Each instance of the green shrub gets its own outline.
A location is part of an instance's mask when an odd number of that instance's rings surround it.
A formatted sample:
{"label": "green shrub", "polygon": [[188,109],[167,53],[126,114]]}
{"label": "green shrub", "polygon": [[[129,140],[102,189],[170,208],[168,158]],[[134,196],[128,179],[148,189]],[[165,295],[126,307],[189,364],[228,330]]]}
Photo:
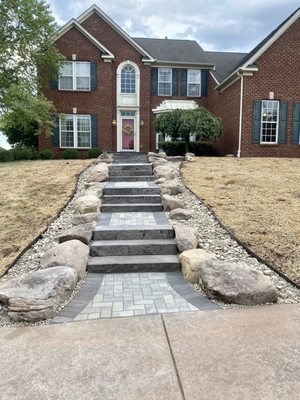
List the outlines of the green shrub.
{"label": "green shrub", "polygon": [[173,141],[169,142],[160,142],[159,144],[159,148],[164,150],[168,156],[184,156],[186,151],[186,146],[184,141]]}
{"label": "green shrub", "polygon": [[63,158],[66,159],[78,159],[79,157],[79,152],[77,150],[73,149],[68,149],[63,152]]}
{"label": "green shrub", "polygon": [[93,148],[89,149],[88,154],[88,158],[95,158],[99,157],[102,153],[102,149],[99,147],[91,147]]}
{"label": "green shrub", "polygon": [[11,150],[11,151],[13,155],[14,160],[18,161],[23,160],[30,160],[31,158],[31,153],[28,149],[22,148],[15,148]]}
{"label": "green shrub", "polygon": [[[186,152],[186,145],[184,141],[174,141],[172,142],[160,142],[159,144],[159,148],[161,148],[165,151],[168,156],[184,156]],[[198,141],[199,142],[190,142],[189,145],[189,152],[193,153],[197,156],[210,156],[214,155],[213,145],[211,143]]]}
{"label": "green shrub", "polygon": [[53,158],[53,152],[49,149],[44,149],[46,150],[41,150],[39,153],[39,155],[40,159],[44,160],[48,160]]}
{"label": "green shrub", "polygon": [[12,154],[11,150],[5,150],[5,149],[0,151],[0,162],[10,162],[14,160],[13,153]]}
{"label": "green shrub", "polygon": [[34,149],[30,149],[30,159],[33,160],[38,160],[39,158],[39,154],[38,150]]}

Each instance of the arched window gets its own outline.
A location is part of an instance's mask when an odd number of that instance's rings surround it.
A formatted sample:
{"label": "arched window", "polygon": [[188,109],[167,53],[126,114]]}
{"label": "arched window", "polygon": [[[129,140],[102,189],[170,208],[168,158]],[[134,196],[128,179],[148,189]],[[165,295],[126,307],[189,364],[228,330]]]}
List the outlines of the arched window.
{"label": "arched window", "polygon": [[134,67],[130,65],[127,65],[122,69],[121,74],[121,93],[129,94],[133,94],[136,93],[136,73]]}

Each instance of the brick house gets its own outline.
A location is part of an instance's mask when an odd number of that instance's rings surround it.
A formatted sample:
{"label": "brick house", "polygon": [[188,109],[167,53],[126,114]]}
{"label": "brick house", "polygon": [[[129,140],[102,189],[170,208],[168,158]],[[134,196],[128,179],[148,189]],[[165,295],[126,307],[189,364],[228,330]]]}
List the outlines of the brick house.
{"label": "brick house", "polygon": [[191,109],[203,106],[221,118],[225,129],[224,134],[215,144],[218,154],[231,153],[243,157],[254,156],[299,157],[300,103],[300,9],[295,12],[248,54],[204,51],[196,41],[163,39],[132,38],[94,4],[76,20],[72,19],[58,31],[55,41],[57,47],[67,60],[61,67],[59,79],[49,81],[49,85],[43,89],[45,94],[52,101],[59,112],[65,114],[65,118],[59,121],[52,137],[39,134],[39,148],[52,148],[58,159],[65,148],[76,148],[85,156],[87,149],[96,146],[109,151],[120,151],[147,152],[156,148],[158,139],[151,124],[156,114],[178,108]]}

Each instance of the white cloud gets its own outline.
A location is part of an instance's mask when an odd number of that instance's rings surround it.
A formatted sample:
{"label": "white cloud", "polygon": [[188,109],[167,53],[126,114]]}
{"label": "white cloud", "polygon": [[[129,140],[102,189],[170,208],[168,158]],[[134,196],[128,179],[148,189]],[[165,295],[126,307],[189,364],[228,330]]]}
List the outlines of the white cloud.
{"label": "white cloud", "polygon": [[299,6],[299,0],[248,0],[244,2],[240,0],[218,0],[210,3],[205,0],[189,0],[185,2],[174,0],[165,1],[157,0],[72,0],[46,0],[51,4],[54,15],[60,23],[77,17],[89,7],[95,3],[107,14],[132,36],[183,38],[194,38],[207,50],[217,49],[222,50],[249,51],[261,40],[275,28]]}

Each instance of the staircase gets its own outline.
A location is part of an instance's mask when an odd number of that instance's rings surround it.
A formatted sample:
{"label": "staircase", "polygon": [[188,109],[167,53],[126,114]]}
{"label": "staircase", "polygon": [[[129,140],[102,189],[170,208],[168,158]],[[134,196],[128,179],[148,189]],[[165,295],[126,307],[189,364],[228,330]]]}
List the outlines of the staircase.
{"label": "staircase", "polygon": [[104,190],[102,210],[101,217],[93,233],[93,237],[88,265],[88,271],[102,273],[135,272],[166,272],[180,270],[180,265],[177,255],[177,246],[175,241],[173,228],[169,224],[163,212],[159,187],[153,180],[152,165],[147,162],[147,156],[143,154],[131,153],[116,153],[110,171],[110,179]]}

